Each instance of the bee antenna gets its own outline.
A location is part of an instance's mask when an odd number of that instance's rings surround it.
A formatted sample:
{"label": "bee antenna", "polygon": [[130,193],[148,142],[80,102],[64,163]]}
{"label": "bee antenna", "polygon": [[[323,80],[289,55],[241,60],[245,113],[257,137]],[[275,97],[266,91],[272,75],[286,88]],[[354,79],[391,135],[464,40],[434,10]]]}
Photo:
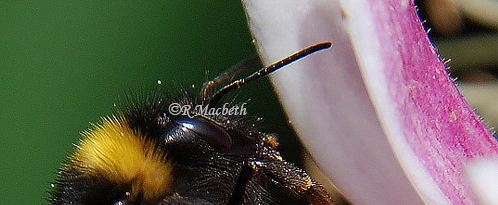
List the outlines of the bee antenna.
{"label": "bee antenna", "polygon": [[217,91],[212,97],[209,101],[209,107],[213,107],[217,105],[221,100],[223,96],[233,90],[237,89],[251,81],[264,77],[274,72],[283,67],[299,60],[309,55],[318,51],[330,48],[332,46],[332,42],[324,42],[315,44],[299,51],[266,67],[264,67],[257,71],[244,78],[236,80]]}
{"label": "bee antenna", "polygon": [[204,83],[201,90],[200,94],[202,101],[206,101],[210,97],[213,92],[214,88],[219,85],[219,84],[224,83],[230,80],[231,81],[235,76],[240,74],[259,62],[259,57],[256,55],[252,55],[235,65],[231,67],[226,71],[221,74],[215,78],[211,80]]}

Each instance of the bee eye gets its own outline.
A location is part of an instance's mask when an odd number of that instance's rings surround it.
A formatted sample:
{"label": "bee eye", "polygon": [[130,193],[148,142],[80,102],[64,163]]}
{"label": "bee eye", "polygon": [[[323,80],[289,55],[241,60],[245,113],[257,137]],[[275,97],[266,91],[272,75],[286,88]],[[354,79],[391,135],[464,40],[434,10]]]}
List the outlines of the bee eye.
{"label": "bee eye", "polygon": [[224,128],[217,124],[205,118],[197,116],[192,117],[194,118],[182,117],[175,122],[181,125],[181,126],[190,130],[194,132],[200,136],[210,144],[214,148],[218,150],[228,150],[232,145],[232,137],[226,132]]}

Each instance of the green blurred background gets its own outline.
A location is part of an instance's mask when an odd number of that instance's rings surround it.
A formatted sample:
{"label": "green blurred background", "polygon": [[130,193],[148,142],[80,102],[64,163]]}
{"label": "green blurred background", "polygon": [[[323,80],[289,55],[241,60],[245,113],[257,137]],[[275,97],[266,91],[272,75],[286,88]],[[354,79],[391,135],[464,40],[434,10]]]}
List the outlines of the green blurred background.
{"label": "green blurred background", "polygon": [[[55,179],[55,173],[80,137],[79,133],[89,127],[91,122],[98,122],[100,117],[114,113],[114,105],[129,91],[138,91],[156,86],[157,79],[161,79],[164,86],[201,84],[242,59],[255,53],[240,1],[163,1],[0,1],[0,186],[1,204],[46,204],[50,183]],[[296,142],[268,81],[264,80],[246,87],[238,94],[243,97],[251,97],[247,112],[266,118],[261,129],[279,133],[283,156],[298,161],[300,154],[293,146]]]}

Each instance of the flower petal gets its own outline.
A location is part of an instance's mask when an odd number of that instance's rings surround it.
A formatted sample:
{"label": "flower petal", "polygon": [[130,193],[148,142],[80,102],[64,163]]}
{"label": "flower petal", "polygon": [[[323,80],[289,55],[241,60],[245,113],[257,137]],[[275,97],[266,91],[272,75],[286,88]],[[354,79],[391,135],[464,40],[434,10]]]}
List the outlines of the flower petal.
{"label": "flower petal", "polygon": [[422,26],[413,2],[389,0],[378,1],[272,0],[243,0],[258,50],[265,63],[270,63],[308,46],[323,41],[331,41],[335,44],[330,50],[315,54],[276,73],[272,78],[284,106],[296,130],[322,169],[348,198],[356,204],[471,204],[477,202],[464,176],[464,163],[477,156],[493,156],[497,155],[496,140],[463,98],[454,84]]}

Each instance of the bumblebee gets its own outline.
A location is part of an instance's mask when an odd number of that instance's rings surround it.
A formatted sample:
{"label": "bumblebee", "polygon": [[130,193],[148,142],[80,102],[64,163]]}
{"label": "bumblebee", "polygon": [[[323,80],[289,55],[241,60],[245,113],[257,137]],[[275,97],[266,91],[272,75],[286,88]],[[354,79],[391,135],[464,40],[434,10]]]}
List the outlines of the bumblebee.
{"label": "bumblebee", "polygon": [[[282,159],[276,148],[278,144],[275,135],[262,133],[249,123],[247,116],[235,115],[229,112],[215,112],[226,107],[226,102],[222,107],[223,98],[226,94],[256,79],[266,76],[282,67],[317,51],[331,47],[330,41],[308,47],[285,58],[246,77],[232,82],[215,92],[214,89],[243,71],[247,64],[254,62],[257,58],[249,59],[204,84],[199,95],[195,96],[184,90],[180,91],[178,97],[172,97],[156,92],[127,104],[123,110],[114,115],[102,119],[101,123],[84,132],[82,140],[76,146],[76,151],[67,160],[66,164],[58,173],[58,179],[52,186],[50,204],[112,204],[116,205],[133,204],[273,204],[277,203],[268,187],[275,186],[297,199],[302,199],[312,204],[334,204],[325,189],[311,178],[305,171]],[[172,105],[177,105],[176,109],[172,109]],[[182,109],[200,107],[200,109]]]}

